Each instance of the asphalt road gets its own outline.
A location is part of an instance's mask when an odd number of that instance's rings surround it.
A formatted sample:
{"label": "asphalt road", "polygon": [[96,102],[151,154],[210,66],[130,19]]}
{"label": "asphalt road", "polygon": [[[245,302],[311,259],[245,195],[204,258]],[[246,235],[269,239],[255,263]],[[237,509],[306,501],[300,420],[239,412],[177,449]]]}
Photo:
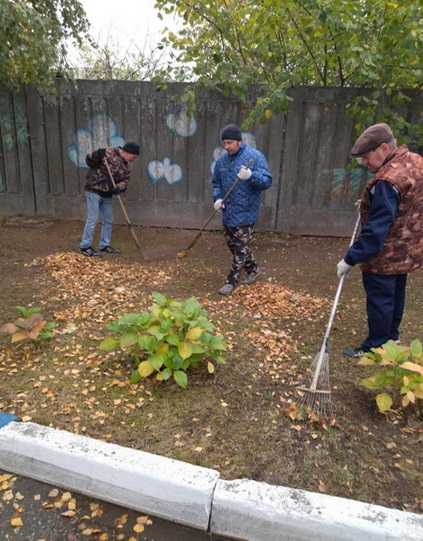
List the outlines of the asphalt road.
{"label": "asphalt road", "polygon": [[128,541],[231,541],[227,538],[213,536],[190,528],[165,521],[152,516],[93,499],[26,478],[19,477],[0,470],[0,535],[1,541]]}

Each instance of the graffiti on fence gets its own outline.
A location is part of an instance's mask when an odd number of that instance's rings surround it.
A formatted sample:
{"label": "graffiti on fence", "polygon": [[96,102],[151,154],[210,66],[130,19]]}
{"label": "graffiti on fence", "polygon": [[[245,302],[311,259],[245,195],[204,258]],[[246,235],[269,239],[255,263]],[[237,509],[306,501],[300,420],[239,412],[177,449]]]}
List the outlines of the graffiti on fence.
{"label": "graffiti on fence", "polygon": [[12,150],[17,146],[28,144],[28,139],[27,118],[23,108],[19,103],[15,103],[12,111],[10,108],[10,104],[8,96],[1,96],[0,101],[0,124],[3,149],[7,152]]}
{"label": "graffiti on fence", "polygon": [[98,113],[93,116],[86,128],[81,128],[77,130],[74,136],[74,143],[67,147],[67,154],[69,158],[77,167],[86,168],[85,158],[87,154],[99,148],[104,148],[109,146],[116,147],[121,146],[125,144],[125,140],[120,133],[117,125],[111,117],[103,113]]}
{"label": "graffiti on fence", "polygon": [[148,172],[151,183],[154,184],[161,179],[165,179],[168,184],[173,184],[180,181],[182,178],[182,170],[180,166],[176,164],[171,164],[171,160],[168,158],[164,158],[164,161],[154,160],[148,163]]}
{"label": "graffiti on fence", "polygon": [[[248,132],[242,132],[242,141],[247,145],[253,148],[257,148],[256,143],[256,138],[252,133]],[[216,162],[226,151],[221,147],[216,147],[213,152],[213,158],[211,163],[210,168],[212,175],[213,175]]]}
{"label": "graffiti on fence", "polygon": [[358,167],[353,169],[340,168],[336,168],[331,171],[332,175],[332,183],[330,196],[331,200],[342,199],[354,199],[359,197],[363,188],[366,183],[372,176],[364,167]]}
{"label": "graffiti on fence", "polygon": [[197,128],[197,124],[196,120],[193,115],[187,113],[187,112],[183,110],[177,114],[171,113],[167,115],[166,119],[166,123],[169,129],[174,133],[180,136],[185,137],[189,137],[195,134]]}

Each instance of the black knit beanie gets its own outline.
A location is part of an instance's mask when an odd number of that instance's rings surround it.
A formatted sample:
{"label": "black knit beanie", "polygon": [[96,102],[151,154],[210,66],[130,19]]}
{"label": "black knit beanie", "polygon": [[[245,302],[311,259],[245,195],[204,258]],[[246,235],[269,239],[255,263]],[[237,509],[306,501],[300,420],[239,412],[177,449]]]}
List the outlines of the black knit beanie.
{"label": "black knit beanie", "polygon": [[242,134],[240,129],[237,125],[233,124],[228,125],[222,129],[221,134],[221,140],[233,140],[242,141]]}
{"label": "black knit beanie", "polygon": [[138,144],[137,143],[129,142],[122,147],[121,147],[123,151],[127,152],[127,153],[139,156],[140,152],[140,148]]}

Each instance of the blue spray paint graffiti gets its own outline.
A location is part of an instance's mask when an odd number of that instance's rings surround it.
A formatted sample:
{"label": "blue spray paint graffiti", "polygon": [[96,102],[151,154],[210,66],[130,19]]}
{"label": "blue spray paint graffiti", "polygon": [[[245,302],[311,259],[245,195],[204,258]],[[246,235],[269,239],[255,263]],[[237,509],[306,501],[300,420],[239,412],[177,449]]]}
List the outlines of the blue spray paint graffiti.
{"label": "blue spray paint graffiti", "polygon": [[166,123],[169,129],[173,132],[180,136],[184,137],[188,137],[193,136],[197,129],[197,123],[193,115],[188,114],[187,112],[183,110],[177,115],[173,113],[168,114],[166,119]]}
{"label": "blue spray paint graffiti", "polygon": [[367,170],[361,167],[350,170],[343,168],[336,168],[332,170],[333,177],[330,197],[332,200],[342,198],[352,198],[350,199],[358,198],[361,194],[364,185],[372,176]]}
{"label": "blue spray paint graffiti", "polygon": [[27,120],[26,113],[22,105],[16,103],[14,111],[9,110],[9,98],[4,96],[0,96],[0,114],[1,136],[3,148],[5,152],[11,151],[18,146],[27,145],[29,136],[27,129]]}
{"label": "blue spray paint graffiti", "polygon": [[182,170],[180,166],[176,164],[171,164],[170,158],[164,158],[163,162],[157,160],[151,161],[148,165],[148,172],[150,179],[151,183],[154,184],[159,180],[163,178],[167,181],[168,184],[172,184],[178,182],[182,179]]}
{"label": "blue spray paint graffiti", "polygon": [[106,114],[100,113],[93,116],[87,128],[82,128],[77,131],[74,137],[74,144],[67,146],[67,154],[70,160],[78,167],[86,168],[85,158],[87,154],[97,149],[110,146],[115,147],[125,145],[125,140],[121,135],[115,122]]}
{"label": "blue spray paint graffiti", "polygon": [[[252,133],[248,132],[242,132],[242,141],[247,145],[253,148],[257,148],[256,143],[256,139],[255,137]],[[221,147],[216,147],[214,151],[213,152],[213,159],[210,168],[212,175],[213,175],[216,162],[226,151]]]}

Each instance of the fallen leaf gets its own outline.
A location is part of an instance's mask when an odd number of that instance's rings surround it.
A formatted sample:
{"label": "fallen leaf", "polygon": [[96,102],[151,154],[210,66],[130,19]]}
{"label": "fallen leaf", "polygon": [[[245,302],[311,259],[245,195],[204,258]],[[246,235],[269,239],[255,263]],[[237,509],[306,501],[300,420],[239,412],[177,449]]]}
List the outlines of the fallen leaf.
{"label": "fallen leaf", "polygon": [[21,518],[22,517],[13,517],[10,521],[11,526],[15,527],[13,528],[21,527],[23,526],[23,522]]}
{"label": "fallen leaf", "polygon": [[70,518],[75,516],[76,515],[76,511],[72,510],[68,510],[66,511],[62,513],[61,512],[61,516],[67,517],[71,517]]}

